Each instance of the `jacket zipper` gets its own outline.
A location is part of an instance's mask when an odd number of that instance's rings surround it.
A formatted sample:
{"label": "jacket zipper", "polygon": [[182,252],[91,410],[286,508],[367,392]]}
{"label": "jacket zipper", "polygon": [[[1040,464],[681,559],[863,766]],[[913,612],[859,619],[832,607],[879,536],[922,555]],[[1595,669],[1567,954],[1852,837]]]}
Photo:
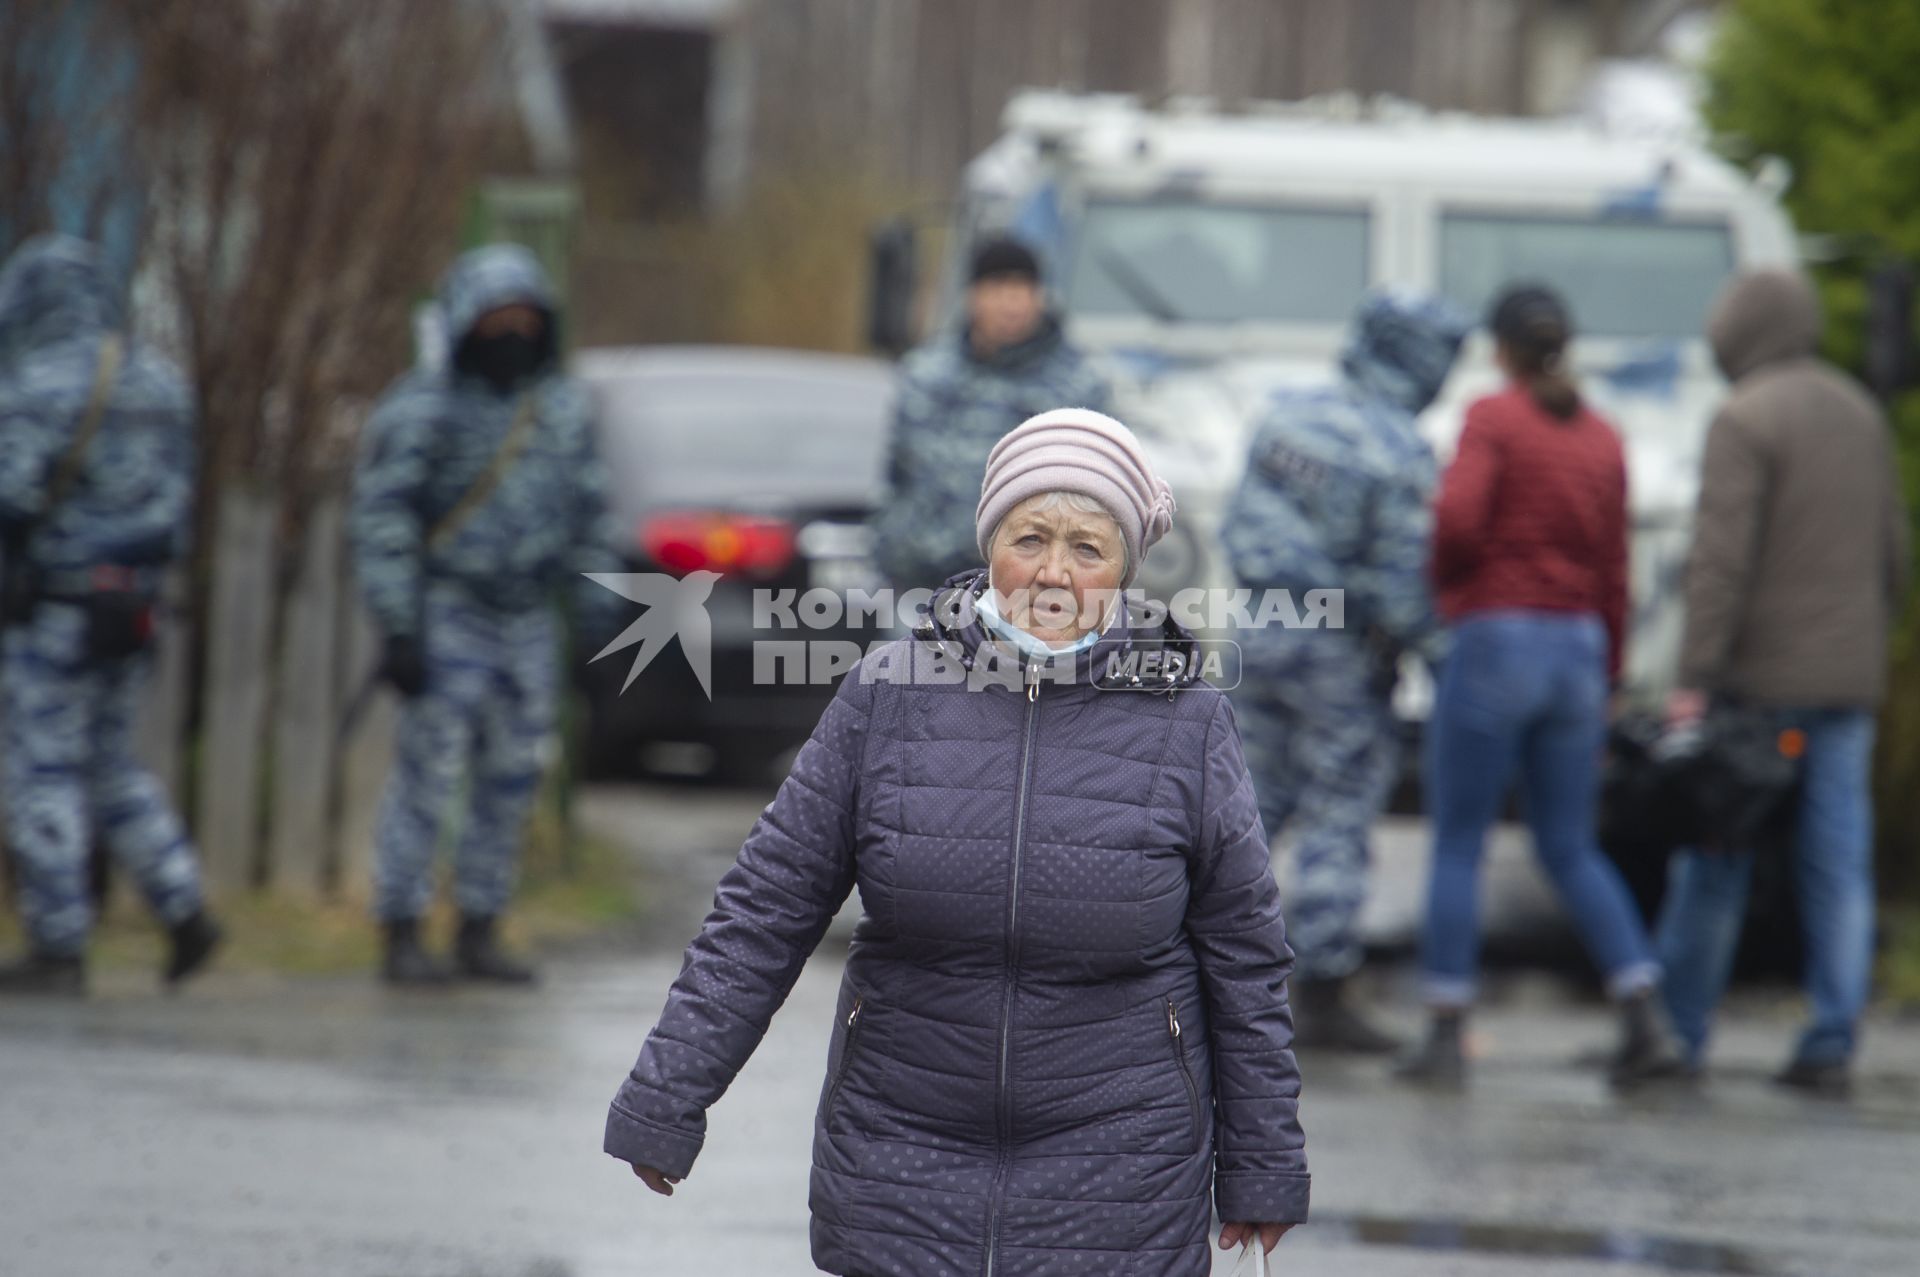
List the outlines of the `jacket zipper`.
{"label": "jacket zipper", "polygon": [[1028,703],[1020,764],[1013,846],[1011,885],[1007,913],[1008,962],[1000,1028],[996,1102],[999,1131],[999,1160],[989,1199],[988,1240],[985,1261],[985,1277],[994,1277],[1001,1198],[1011,1166],[1012,1120],[1009,1090],[1010,1025],[1019,955],[1017,920],[1019,883],[1039,686],[1037,670],[1030,669],[1027,690]]}
{"label": "jacket zipper", "polygon": [[1201,1147],[1200,1106],[1197,1091],[1188,1062],[1175,1002],[1172,998],[1167,998],[1167,1018],[1170,1040],[1176,1064],[1179,1070],[1188,1095],[1190,1130],[1195,1151]]}
{"label": "jacket zipper", "polygon": [[841,1060],[828,1095],[825,1114],[825,1123],[830,1126],[839,1094],[853,1059],[855,1046],[857,1041],[864,995],[857,995],[846,1021],[847,1033],[843,1047]]}

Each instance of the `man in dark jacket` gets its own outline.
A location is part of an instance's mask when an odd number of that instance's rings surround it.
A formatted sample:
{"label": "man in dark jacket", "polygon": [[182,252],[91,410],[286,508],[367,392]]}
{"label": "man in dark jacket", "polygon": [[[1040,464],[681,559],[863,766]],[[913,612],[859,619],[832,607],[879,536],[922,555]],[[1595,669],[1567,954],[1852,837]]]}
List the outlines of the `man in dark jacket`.
{"label": "man in dark jacket", "polygon": [[133,723],[151,667],[152,615],[163,572],[182,547],[193,486],[193,401],[179,370],[159,353],[125,339],[118,305],[93,245],[67,236],[42,236],[24,243],[0,273],[0,542],[5,542],[4,639],[0,641],[0,724],[4,725],[7,836],[18,859],[21,906],[30,940],[25,960],[0,970],[0,991],[77,994],[85,990],[84,950],[94,917],[85,875],[89,844],[98,835],[127,869],[172,940],[163,975],[174,984],[203,967],[222,936],[206,912],[195,851],[160,784],[133,754]]}
{"label": "man in dark jacket", "polygon": [[[1815,356],[1821,321],[1816,296],[1805,278],[1779,270],[1739,278],[1722,294],[1708,327],[1716,358],[1734,388],[1709,433],[1686,588],[1687,616],[1680,681],[1669,711],[1675,721],[1698,718],[1715,698],[1772,710],[1781,727],[1798,729],[1805,742],[1795,870],[1808,953],[1805,982],[1814,1015],[1779,1083],[1825,1093],[1844,1092],[1870,977],[1873,919],[1869,774],[1877,707],[1884,694],[1888,632],[1907,584],[1908,525],[1889,434],[1880,410],[1859,386]],[[1751,853],[1679,855],[1659,933],[1668,1001],[1678,1029],[1698,1064],[1729,971],[1751,875]]]}
{"label": "man in dark jacket", "polygon": [[964,322],[903,360],[888,456],[888,497],[875,519],[876,558],[891,585],[900,590],[937,587],[950,576],[978,566],[972,515],[990,450],[1001,438],[1029,416],[1060,406],[1106,410],[1110,391],[1104,378],[1064,336],[1058,319],[1048,312],[1038,259],[1025,245],[1001,237],[984,243],[973,256]]}

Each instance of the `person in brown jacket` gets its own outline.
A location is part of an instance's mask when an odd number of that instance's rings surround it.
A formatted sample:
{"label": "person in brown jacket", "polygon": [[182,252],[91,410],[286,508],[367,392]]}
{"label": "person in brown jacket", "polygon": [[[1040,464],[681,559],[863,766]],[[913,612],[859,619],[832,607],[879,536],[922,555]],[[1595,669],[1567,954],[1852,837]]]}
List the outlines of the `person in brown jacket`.
{"label": "person in brown jacket", "polygon": [[[1716,358],[1734,388],[1708,433],[1686,590],[1687,617],[1678,690],[1672,695],[1668,717],[1677,723],[1699,718],[1713,699],[1761,708],[1804,736],[1803,783],[1797,811],[1795,878],[1807,949],[1805,981],[1813,1015],[1778,1083],[1823,1094],[1845,1093],[1859,1018],[1867,1000],[1874,926],[1869,775],[1877,708],[1885,692],[1888,634],[1907,586],[1908,519],[1888,428],[1875,402],[1857,383],[1815,356],[1822,316],[1809,281],[1787,271],[1763,271],[1731,281],[1716,304],[1707,330]],[[1694,852],[1676,856],[1658,934],[1669,1010],[1697,1068],[1703,1057],[1712,1015],[1728,977],[1750,882],[1753,854]]]}

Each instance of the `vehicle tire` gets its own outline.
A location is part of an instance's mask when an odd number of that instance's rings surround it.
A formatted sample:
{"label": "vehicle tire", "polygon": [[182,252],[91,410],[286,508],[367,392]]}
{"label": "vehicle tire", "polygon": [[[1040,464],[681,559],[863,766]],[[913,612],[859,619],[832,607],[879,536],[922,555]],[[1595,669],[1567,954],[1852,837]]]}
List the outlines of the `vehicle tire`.
{"label": "vehicle tire", "polygon": [[785,780],[802,742],[745,735],[732,737],[715,742],[715,758],[710,779],[715,783],[726,787],[757,788],[776,786]]}

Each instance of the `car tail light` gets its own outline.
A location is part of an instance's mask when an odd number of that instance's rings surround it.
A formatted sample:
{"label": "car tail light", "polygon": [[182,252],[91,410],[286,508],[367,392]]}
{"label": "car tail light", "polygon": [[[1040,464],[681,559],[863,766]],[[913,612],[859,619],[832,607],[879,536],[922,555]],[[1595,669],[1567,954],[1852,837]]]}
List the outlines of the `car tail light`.
{"label": "car tail light", "polygon": [[669,573],[680,576],[699,570],[767,577],[778,574],[791,563],[794,553],[794,529],[785,520],[756,516],[701,512],[677,512],[652,516],[641,522],[640,543],[647,555]]}

